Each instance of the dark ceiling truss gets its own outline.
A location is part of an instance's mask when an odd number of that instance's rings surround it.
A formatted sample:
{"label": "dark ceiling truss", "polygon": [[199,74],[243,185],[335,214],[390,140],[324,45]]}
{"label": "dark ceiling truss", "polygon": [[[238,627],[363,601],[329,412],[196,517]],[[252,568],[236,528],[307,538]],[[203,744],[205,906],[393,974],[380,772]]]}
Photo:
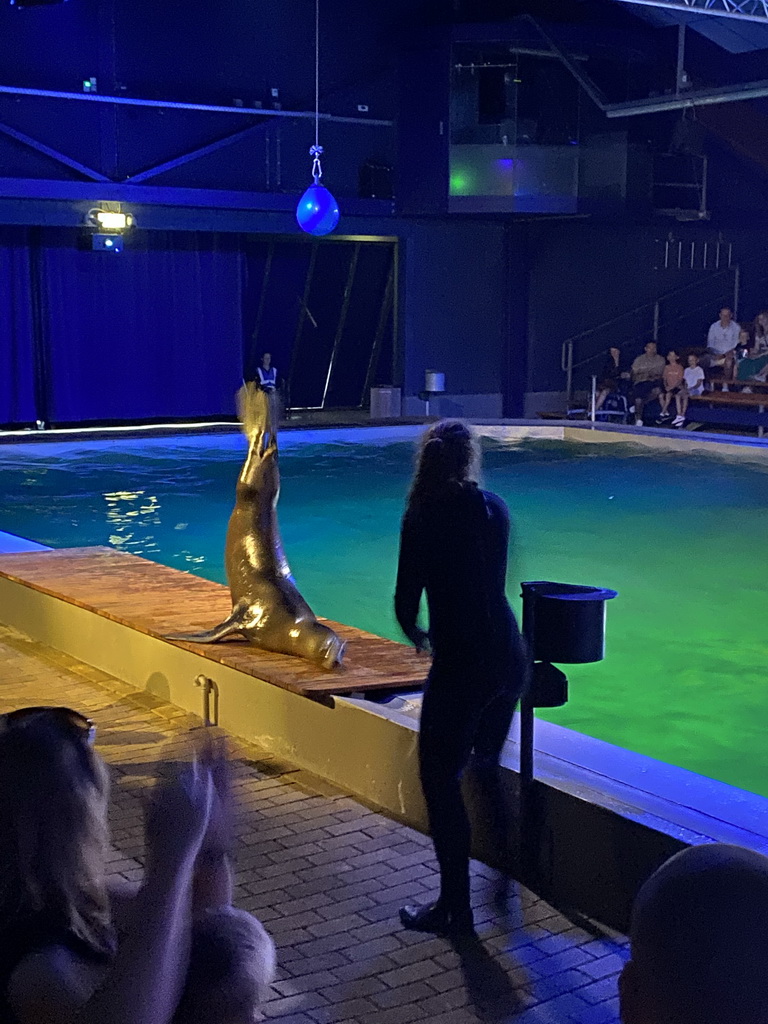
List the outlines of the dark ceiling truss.
{"label": "dark ceiling truss", "polygon": [[663,8],[691,13],[738,19],[738,20],[768,24],[768,0],[714,0],[620,0],[620,2],[643,6]]}
{"label": "dark ceiling truss", "polygon": [[[669,95],[652,97],[616,103],[609,102],[602,92],[583,70],[578,62],[565,51],[542,25],[529,15],[524,15],[523,19],[535,26],[541,38],[569,71],[590,98],[608,118],[622,118],[752,99],[768,96],[768,80],[760,80],[713,88],[680,90],[679,84],[677,91]],[[684,26],[678,38],[684,39]],[[635,2],[635,0],[620,0],[620,2]]]}
{"label": "dark ceiling truss", "polygon": [[[121,106],[143,107],[244,116],[257,122],[205,145],[196,147],[170,159],[153,165],[119,180],[126,183],[137,184],[196,160],[269,129],[275,118],[293,122],[316,118],[313,111],[276,110],[146,99],[39,89],[0,85],[0,95],[29,96],[48,99],[91,102]],[[82,176],[96,182],[117,182],[50,146],[0,121],[1,133],[73,170]],[[392,121],[372,118],[351,117],[320,113],[319,120],[326,122],[388,127],[392,126]]]}
{"label": "dark ceiling truss", "polygon": [[109,182],[111,179],[62,153],[55,149],[5,124],[0,121],[0,133],[1,133],[73,170],[92,181]]}

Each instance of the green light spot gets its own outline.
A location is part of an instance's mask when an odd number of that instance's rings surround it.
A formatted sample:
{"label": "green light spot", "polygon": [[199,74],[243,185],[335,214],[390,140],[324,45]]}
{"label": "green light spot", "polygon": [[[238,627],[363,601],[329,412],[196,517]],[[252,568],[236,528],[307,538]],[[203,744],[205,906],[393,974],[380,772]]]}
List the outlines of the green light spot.
{"label": "green light spot", "polygon": [[455,195],[467,194],[471,192],[471,183],[468,177],[463,172],[453,172],[450,177],[450,194]]}

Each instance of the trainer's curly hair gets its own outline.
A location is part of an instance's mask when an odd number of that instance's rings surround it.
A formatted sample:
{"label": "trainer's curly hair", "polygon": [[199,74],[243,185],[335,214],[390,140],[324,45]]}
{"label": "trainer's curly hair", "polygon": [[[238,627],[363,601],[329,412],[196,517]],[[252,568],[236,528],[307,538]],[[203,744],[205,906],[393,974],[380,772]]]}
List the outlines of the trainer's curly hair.
{"label": "trainer's curly hair", "polygon": [[477,436],[466,423],[457,419],[444,419],[428,428],[422,436],[417,453],[416,469],[408,500],[408,510],[414,510],[425,502],[444,494],[446,488],[478,481],[480,466],[480,446]]}

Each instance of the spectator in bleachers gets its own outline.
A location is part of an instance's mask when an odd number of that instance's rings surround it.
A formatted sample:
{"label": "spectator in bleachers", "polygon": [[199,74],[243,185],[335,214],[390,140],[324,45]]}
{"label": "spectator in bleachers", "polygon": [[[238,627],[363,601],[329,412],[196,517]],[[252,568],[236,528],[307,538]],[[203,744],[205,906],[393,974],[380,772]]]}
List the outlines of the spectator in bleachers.
{"label": "spectator in bleachers", "polygon": [[679,398],[684,385],[684,370],[678,354],[675,350],[670,350],[667,355],[667,361],[663,371],[662,388],[659,398],[661,411],[657,422],[662,422],[671,418],[669,407],[674,396],[679,416]]}
{"label": "spectator in bleachers", "polygon": [[698,356],[694,353],[690,353],[687,360],[688,364],[683,374],[683,387],[675,397],[676,401],[677,414],[672,425],[677,428],[682,427],[685,421],[690,396],[703,394],[705,375],[699,364]]}
{"label": "spectator in bleachers", "polygon": [[621,351],[618,347],[611,347],[606,357],[598,377],[598,390],[595,408],[600,411],[608,395],[627,389],[631,374]]}
{"label": "spectator in bleachers", "polygon": [[761,355],[768,352],[768,311],[762,311],[756,316],[753,335],[753,348],[756,355]]}
{"label": "spectator in bleachers", "polygon": [[[751,339],[748,331],[742,329],[739,340],[739,352],[746,352],[745,356],[738,361],[736,368],[736,379],[742,381],[759,378],[768,365],[768,338],[764,338],[759,342]],[[762,342],[766,343],[764,348]]]}
{"label": "spectator in bleachers", "polygon": [[768,1013],[768,858],[758,852],[723,844],[707,844],[686,850],[667,861],[642,887],[633,907],[631,930],[631,959],[625,966],[620,979],[620,1013],[623,1024],[766,1024]]}
{"label": "spectator in bleachers", "polygon": [[657,345],[655,341],[650,341],[644,347],[644,353],[636,358],[632,363],[631,372],[636,425],[643,426],[643,411],[645,404],[658,397],[662,386],[662,380],[666,361],[657,351]]}
{"label": "spectator in bleachers", "polygon": [[733,379],[740,326],[732,317],[732,310],[728,307],[723,307],[720,311],[719,319],[710,326],[707,337],[707,349],[705,354],[702,358],[702,365],[709,368],[716,367],[722,367],[725,380]]}
{"label": "spectator in bleachers", "polygon": [[79,713],[66,708],[25,708],[0,717],[0,1019],[18,1024],[172,1024],[239,1024],[252,1019],[275,973],[274,946],[258,920],[231,907],[232,883],[228,855],[230,840],[226,763],[208,748],[173,781],[156,791],[146,822],[146,865],[142,885],[118,887],[106,879],[110,850],[107,819],[109,781],[106,767],[93,748],[93,725]]}

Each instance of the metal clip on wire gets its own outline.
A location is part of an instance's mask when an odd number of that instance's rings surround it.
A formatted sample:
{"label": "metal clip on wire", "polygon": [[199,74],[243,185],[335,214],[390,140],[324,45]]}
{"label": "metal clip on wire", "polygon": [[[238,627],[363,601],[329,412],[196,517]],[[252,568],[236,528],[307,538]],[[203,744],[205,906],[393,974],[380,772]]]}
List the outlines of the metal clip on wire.
{"label": "metal clip on wire", "polygon": [[315,143],[310,149],[309,153],[313,158],[312,173],[315,184],[320,184],[320,180],[322,176],[322,170],[320,160],[320,156],[323,152],[323,147]]}

